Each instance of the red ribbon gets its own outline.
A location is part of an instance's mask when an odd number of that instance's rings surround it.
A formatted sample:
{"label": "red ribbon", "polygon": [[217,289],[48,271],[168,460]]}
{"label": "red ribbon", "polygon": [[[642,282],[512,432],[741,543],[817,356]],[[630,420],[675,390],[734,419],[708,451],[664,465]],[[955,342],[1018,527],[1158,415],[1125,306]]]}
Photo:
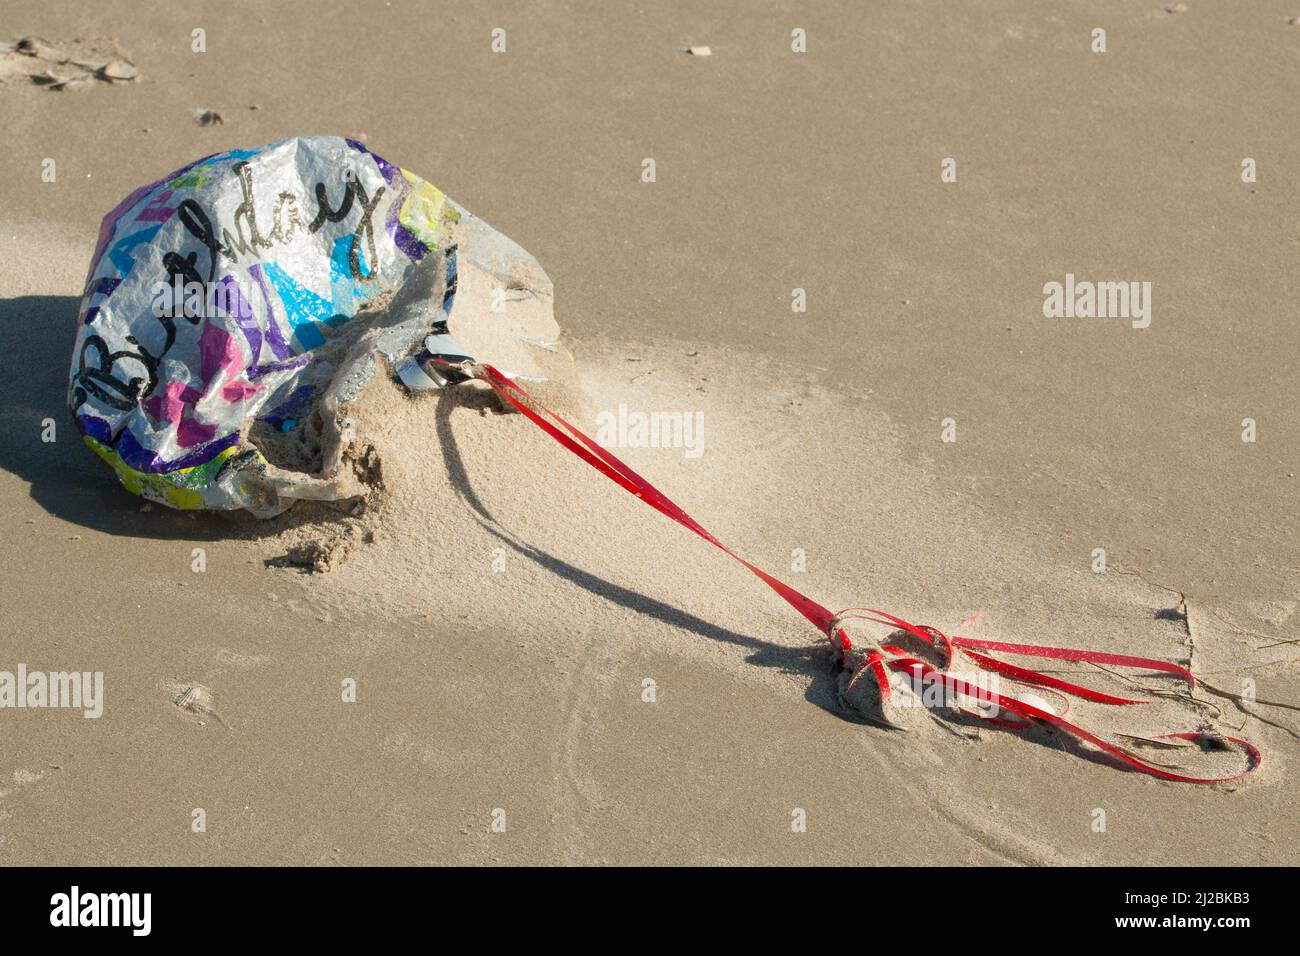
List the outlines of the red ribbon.
{"label": "red ribbon", "polygon": [[1173,674],[1195,687],[1195,678],[1185,667],[1159,660],[1103,652],[951,637],[930,626],[918,626],[880,610],[856,608],[836,614],[732,552],[693,518],[620,459],[533,398],[524,388],[491,365],[468,363],[457,365],[435,358],[438,364],[454,367],[490,385],[497,394],[571,452],[641,500],[732,557],[759,578],[827,636],[842,662],[853,645],[840,622],[847,619],[860,619],[901,629],[943,651],[944,663],[942,670],[909,655],[904,649],[891,643],[870,649],[850,681],[850,687],[868,671],[874,676],[884,702],[890,701],[889,670],[910,673],[917,680],[941,682],[947,691],[995,705],[1023,718],[1023,722],[989,718],[991,723],[1020,729],[1040,720],[1090,743],[1140,771],[1169,780],[1198,783],[1213,783],[1239,779],[1256,770],[1263,759],[1258,749],[1247,741],[1201,733],[1174,733],[1155,738],[1204,742],[1228,740],[1244,749],[1249,763],[1242,773],[1220,778],[1199,778],[1178,774],[1154,765],[1047,710],[978,687],[947,672],[956,650],[984,668],[1020,683],[1047,688],[1100,704],[1128,706],[1147,702],[1112,696],[993,658],[979,651],[992,651],[1057,660],[1133,667]]}

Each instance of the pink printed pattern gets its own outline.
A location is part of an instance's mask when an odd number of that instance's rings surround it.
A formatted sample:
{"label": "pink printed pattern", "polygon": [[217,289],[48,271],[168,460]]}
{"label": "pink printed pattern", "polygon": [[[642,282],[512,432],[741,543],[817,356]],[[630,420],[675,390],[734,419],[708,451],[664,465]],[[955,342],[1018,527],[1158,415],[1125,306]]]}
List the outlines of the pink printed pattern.
{"label": "pink printed pattern", "polygon": [[191,448],[211,440],[215,435],[218,426],[201,422],[197,417],[199,403],[217,399],[230,403],[239,402],[261,391],[263,387],[238,378],[245,368],[242,352],[230,333],[206,320],[199,338],[201,390],[183,382],[170,382],[142,403],[145,412],[158,423],[176,427],[177,445],[183,448]]}

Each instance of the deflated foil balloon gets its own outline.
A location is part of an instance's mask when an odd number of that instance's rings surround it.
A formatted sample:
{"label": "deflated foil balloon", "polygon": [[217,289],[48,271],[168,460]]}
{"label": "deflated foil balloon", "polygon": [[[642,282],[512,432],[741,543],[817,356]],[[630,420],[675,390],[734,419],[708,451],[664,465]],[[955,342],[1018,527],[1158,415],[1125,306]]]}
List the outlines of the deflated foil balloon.
{"label": "deflated foil balloon", "polygon": [[[340,500],[362,492],[345,460],[352,436],[346,406],[384,365],[411,391],[437,388],[459,377],[431,359],[464,360],[469,354],[449,336],[449,326],[467,330],[470,345],[476,330],[495,322],[494,359],[526,377],[534,367],[528,344],[547,348],[559,334],[551,314],[552,284],[534,258],[416,175],[390,164],[355,141],[334,137],[306,137],[210,155],[132,193],[104,218],[84,293],[70,373],[69,406],[87,445],[109,464],[129,491],[179,509],[246,509],[262,517],[277,514],[299,499]],[[317,452],[314,461],[272,463],[263,452],[289,436]],[[507,293],[511,307],[503,318],[500,302]]]}

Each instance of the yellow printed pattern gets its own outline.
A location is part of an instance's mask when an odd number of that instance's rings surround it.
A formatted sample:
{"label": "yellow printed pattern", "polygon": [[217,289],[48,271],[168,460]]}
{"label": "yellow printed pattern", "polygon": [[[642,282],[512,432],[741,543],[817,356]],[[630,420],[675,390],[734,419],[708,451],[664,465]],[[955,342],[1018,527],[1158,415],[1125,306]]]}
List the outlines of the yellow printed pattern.
{"label": "yellow printed pattern", "polygon": [[[163,503],[180,510],[199,510],[208,507],[201,489],[186,486],[187,479],[198,478],[206,485],[230,457],[241,454],[242,450],[236,447],[227,448],[203,465],[179,470],[165,474],[150,474],[137,471],[126,464],[115,450],[86,435],[83,440],[98,456],[113,468],[122,485],[130,492]],[[205,473],[201,476],[194,474],[201,470]]]}
{"label": "yellow printed pattern", "polygon": [[460,219],[460,214],[442,192],[430,183],[402,168],[401,174],[412,187],[403,200],[398,221],[429,249],[435,250],[443,247],[453,228]]}

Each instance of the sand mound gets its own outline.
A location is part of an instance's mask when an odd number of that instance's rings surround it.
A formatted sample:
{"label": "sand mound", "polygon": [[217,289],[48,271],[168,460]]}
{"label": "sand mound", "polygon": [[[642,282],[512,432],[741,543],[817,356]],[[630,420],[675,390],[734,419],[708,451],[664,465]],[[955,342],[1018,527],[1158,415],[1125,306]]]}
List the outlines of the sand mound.
{"label": "sand mound", "polygon": [[396,292],[372,300],[353,319],[331,330],[296,383],[311,398],[284,421],[258,420],[247,434],[267,462],[259,481],[267,489],[265,514],[274,514],[293,498],[329,503],[296,519],[325,526],[315,537],[291,546],[285,560],[320,571],[334,567],[352,545],[357,525],[330,520],[340,513],[368,521],[385,501],[384,465],[410,453],[407,446],[426,441],[418,430],[404,435],[393,424],[401,419],[402,401],[408,398],[427,407],[440,388],[472,395],[476,387],[430,358],[439,343],[501,365],[560,408],[573,409],[579,398],[570,355],[558,344],[559,330],[552,316],[549,282],[532,285],[489,272],[476,262],[439,253],[425,258]]}
{"label": "sand mound", "polygon": [[[492,654],[515,642],[567,659],[595,643],[606,650],[646,646],[721,666],[728,680],[782,685],[842,718],[904,730],[919,754],[963,742],[1023,741],[1095,760],[1098,756],[1069,735],[1044,725],[1009,731],[951,705],[929,706],[921,688],[894,674],[895,704],[883,713],[873,681],[860,680],[851,690],[822,637],[747,573],[574,458],[522,416],[503,413],[494,393],[476,381],[412,397],[386,374],[376,376],[352,411],[370,477],[367,494],[345,513],[300,508],[280,519],[271,543],[279,562],[333,573],[312,576],[311,603],[322,619],[385,619],[400,627],[450,622],[482,633]],[[735,549],[830,607],[857,606],[865,597],[910,619],[950,629],[973,610],[997,608],[997,619],[974,626],[972,636],[1093,648],[1188,663],[1186,625],[1165,615],[1162,595],[1132,578],[1086,576],[1023,556],[951,489],[934,488],[924,469],[902,460],[890,427],[861,396],[832,393],[781,363],[700,355],[693,349],[662,342],[610,350],[600,345],[581,348],[581,383],[550,393],[573,423],[594,435],[607,423],[648,409],[701,416],[701,448],[617,446],[615,451]],[[1151,698],[1146,707],[1111,707],[1070,700],[1069,719],[1143,753],[1145,760],[1198,776],[1240,771],[1243,754],[1154,736],[1222,727],[1232,705],[1151,674],[1068,667],[1042,668],[1112,694]],[[829,469],[813,448],[871,448],[848,468]],[[855,524],[846,527],[835,502],[852,502]],[[1050,603],[1020,601],[1018,594],[1053,595]],[[1003,681],[1002,693],[1032,690]]]}

